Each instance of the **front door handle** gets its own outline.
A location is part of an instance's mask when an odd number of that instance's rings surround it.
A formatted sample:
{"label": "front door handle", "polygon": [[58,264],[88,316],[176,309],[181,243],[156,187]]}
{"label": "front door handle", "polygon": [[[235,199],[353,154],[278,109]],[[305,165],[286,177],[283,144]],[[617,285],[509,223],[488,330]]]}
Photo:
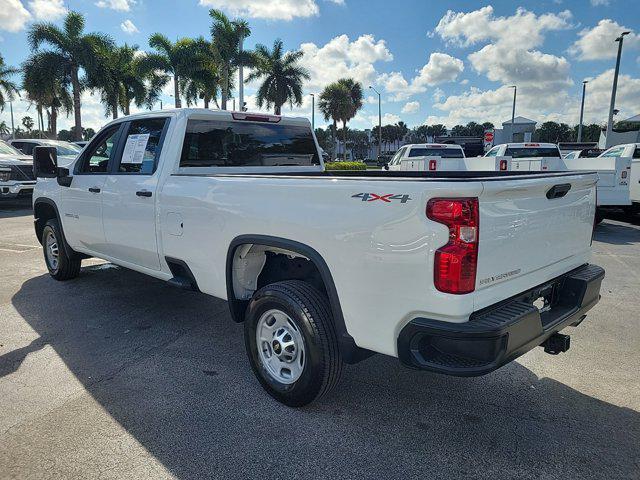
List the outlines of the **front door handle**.
{"label": "front door handle", "polygon": [[136,191],[136,195],[140,197],[150,197],[152,196],[152,192],[146,190]]}
{"label": "front door handle", "polygon": [[94,193],[100,193],[101,189],[97,187],[90,187],[88,190],[89,192]]}

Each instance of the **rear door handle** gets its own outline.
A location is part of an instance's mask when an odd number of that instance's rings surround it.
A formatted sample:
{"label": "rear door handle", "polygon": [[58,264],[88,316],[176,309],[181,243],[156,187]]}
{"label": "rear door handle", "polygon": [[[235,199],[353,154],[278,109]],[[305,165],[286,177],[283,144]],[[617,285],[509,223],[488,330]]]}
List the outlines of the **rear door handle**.
{"label": "rear door handle", "polygon": [[562,198],[568,193],[571,188],[571,184],[559,184],[554,186],[546,192],[546,197],[549,199]]}
{"label": "rear door handle", "polygon": [[101,189],[97,187],[90,187],[88,190],[89,192],[94,193],[100,193],[101,191]]}
{"label": "rear door handle", "polygon": [[140,197],[150,197],[152,196],[152,192],[146,190],[136,191],[136,195]]}

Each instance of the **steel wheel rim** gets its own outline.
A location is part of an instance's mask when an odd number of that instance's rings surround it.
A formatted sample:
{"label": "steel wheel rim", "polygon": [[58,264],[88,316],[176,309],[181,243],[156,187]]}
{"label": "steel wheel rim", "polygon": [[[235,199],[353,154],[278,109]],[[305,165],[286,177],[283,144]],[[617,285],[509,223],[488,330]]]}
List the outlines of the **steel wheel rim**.
{"label": "steel wheel rim", "polygon": [[306,356],[304,339],[298,327],[286,313],[277,309],[271,309],[262,314],[257,323],[256,334],[256,344],[259,357],[266,371],[276,381],[283,384],[291,384],[298,380],[302,374],[306,363]]}
{"label": "steel wheel rim", "polygon": [[46,237],[45,246],[45,252],[48,262],[50,266],[53,270],[57,270],[59,263],[59,250],[57,241],[54,234],[52,232],[48,232]]}

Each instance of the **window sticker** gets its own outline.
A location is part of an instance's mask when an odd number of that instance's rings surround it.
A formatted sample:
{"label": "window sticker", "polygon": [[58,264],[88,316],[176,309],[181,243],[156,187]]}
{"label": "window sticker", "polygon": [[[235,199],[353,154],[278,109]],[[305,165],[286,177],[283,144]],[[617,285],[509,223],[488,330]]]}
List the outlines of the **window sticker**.
{"label": "window sticker", "polygon": [[150,134],[134,134],[128,136],[122,157],[121,164],[140,164],[143,162],[146,149],[150,136]]}

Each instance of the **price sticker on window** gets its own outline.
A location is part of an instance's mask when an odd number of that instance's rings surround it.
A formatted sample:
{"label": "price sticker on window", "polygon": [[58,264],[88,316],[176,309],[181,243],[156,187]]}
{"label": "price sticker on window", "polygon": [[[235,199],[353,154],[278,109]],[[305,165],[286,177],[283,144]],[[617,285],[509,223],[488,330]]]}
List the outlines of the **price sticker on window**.
{"label": "price sticker on window", "polygon": [[143,161],[150,135],[151,134],[137,134],[129,135],[125,145],[121,162],[123,164],[141,164]]}

